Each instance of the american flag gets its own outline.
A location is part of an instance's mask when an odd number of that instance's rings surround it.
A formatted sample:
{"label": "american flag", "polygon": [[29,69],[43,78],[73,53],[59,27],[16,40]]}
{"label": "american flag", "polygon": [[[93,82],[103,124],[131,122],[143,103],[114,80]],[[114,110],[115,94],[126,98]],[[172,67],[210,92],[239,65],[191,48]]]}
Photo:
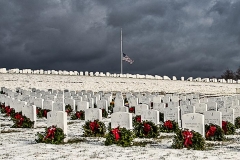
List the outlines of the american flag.
{"label": "american flag", "polygon": [[123,57],[122,60],[123,60],[130,63],[131,64],[135,61],[133,60],[127,56],[127,55],[123,53]]}

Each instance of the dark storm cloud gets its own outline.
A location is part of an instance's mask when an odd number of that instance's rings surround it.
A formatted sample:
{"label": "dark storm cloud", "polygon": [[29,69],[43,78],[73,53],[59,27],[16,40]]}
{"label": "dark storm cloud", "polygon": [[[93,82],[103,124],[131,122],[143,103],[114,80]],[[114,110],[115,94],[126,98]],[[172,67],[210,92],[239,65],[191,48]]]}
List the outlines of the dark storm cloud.
{"label": "dark storm cloud", "polygon": [[11,1],[0,0],[0,59],[1,67],[8,68],[24,68],[52,70],[98,71],[116,73],[120,73],[120,29],[123,28],[123,52],[130,56],[135,62],[131,65],[123,61],[123,73],[134,73],[160,75],[194,77],[204,77],[219,76],[228,68],[233,70],[237,69],[239,65],[240,37],[240,2],[232,0],[228,1],[223,0],[215,1],[204,0],[198,1],[179,1],[175,0],[165,1],[153,0],[149,1],[143,0],[103,0],[99,1],[81,0],[9,0]]}

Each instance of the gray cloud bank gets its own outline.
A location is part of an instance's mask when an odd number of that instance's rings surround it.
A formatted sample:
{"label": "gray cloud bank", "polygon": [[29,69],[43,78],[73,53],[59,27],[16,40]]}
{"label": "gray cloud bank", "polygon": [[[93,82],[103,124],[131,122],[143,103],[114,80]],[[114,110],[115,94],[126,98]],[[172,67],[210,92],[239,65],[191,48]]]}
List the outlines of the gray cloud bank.
{"label": "gray cloud bank", "polygon": [[144,74],[176,76],[178,77],[183,76],[203,77],[220,76],[224,70],[229,69],[236,70],[240,65],[240,15],[240,1],[235,0],[220,0],[216,1],[204,0],[199,1],[195,0],[191,1],[187,0],[153,0],[149,1],[143,0],[33,0],[0,0],[0,68],[18,68],[22,69],[26,68],[52,70],[69,70],[120,73],[120,29],[123,28],[123,52],[136,61],[131,65],[123,61],[123,69],[124,73],[137,73]]}

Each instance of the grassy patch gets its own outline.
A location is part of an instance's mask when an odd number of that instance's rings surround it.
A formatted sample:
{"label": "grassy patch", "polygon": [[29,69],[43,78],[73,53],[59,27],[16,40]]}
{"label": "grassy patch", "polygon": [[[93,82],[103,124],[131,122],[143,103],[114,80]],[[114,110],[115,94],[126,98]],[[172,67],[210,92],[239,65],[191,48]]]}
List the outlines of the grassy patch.
{"label": "grassy patch", "polygon": [[141,141],[133,142],[133,146],[137,146],[144,147],[149,144],[157,144],[157,142],[155,140],[151,141],[147,140],[149,141]]}
{"label": "grassy patch", "polygon": [[71,138],[73,139],[69,139],[68,142],[63,143],[65,144],[70,144],[74,143],[87,142],[87,139],[85,138]]}
{"label": "grassy patch", "polygon": [[8,131],[2,130],[1,133],[9,133],[18,132],[22,132],[18,130],[6,130]]}
{"label": "grassy patch", "polygon": [[174,135],[163,135],[158,138],[159,139],[170,139],[174,138]]}
{"label": "grassy patch", "polygon": [[10,124],[1,124],[1,127],[10,126],[12,125]]}
{"label": "grassy patch", "polygon": [[76,122],[71,121],[73,122],[67,122],[67,125],[74,124]]}

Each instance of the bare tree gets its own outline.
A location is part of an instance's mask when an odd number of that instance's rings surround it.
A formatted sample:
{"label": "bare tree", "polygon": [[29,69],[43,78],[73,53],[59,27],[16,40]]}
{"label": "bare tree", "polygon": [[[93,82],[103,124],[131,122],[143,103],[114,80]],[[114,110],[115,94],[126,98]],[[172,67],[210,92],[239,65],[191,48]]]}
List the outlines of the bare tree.
{"label": "bare tree", "polygon": [[221,76],[221,78],[226,79],[224,80],[231,79],[236,79],[235,73],[233,71],[229,69],[228,69],[225,71],[224,72]]}

